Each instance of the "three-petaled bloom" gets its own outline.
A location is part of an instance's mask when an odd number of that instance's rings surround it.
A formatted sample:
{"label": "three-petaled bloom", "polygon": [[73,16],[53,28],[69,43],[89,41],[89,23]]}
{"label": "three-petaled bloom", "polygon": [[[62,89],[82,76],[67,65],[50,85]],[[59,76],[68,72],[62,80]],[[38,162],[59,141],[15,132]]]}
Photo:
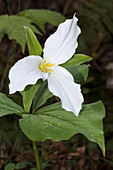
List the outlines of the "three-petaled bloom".
{"label": "three-petaled bloom", "polygon": [[47,78],[48,83],[48,87],[51,92],[56,96],[57,96],[61,99],[62,107],[63,108],[68,111],[72,111],[77,117],[81,109],[83,101],[83,97],[81,92],[80,85],[75,83],[72,75],[64,68],[60,66],[59,65],[64,63],[70,59],[73,55],[78,45],[77,40],[78,36],[81,32],[79,26],[78,28],[77,23],[78,19],[74,15],[72,19],[69,19],[59,25],[57,31],[46,40],[43,52],[43,58],[39,56],[34,55],[28,56],[18,61],[11,69],[9,73],[10,84],[9,85],[9,93],[11,94],[16,92],[17,91],[22,91],[27,85],[34,84],[36,83],[38,79],[41,79],[46,80]]}

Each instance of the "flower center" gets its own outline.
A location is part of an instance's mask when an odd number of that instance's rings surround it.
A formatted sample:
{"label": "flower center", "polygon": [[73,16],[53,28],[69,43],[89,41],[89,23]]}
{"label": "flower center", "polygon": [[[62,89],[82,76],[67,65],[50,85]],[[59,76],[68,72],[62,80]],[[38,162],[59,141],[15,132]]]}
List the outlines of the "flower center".
{"label": "flower center", "polygon": [[51,71],[53,70],[48,68],[51,67],[55,65],[55,64],[46,63],[46,60],[44,60],[40,65],[40,67],[41,71],[45,73],[46,72],[53,72]]}

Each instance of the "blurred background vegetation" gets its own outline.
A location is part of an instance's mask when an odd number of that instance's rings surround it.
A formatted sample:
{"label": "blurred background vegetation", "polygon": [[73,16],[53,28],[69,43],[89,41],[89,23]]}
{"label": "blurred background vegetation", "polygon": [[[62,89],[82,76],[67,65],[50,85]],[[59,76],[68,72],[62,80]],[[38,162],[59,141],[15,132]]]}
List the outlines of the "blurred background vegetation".
{"label": "blurred background vegetation", "polygon": [[[100,149],[97,145],[93,143],[88,141],[84,136],[79,134],[74,136],[69,140],[60,142],[54,142],[50,140],[45,141],[44,144],[38,143],[41,159],[43,163],[43,169],[50,170],[102,170],[100,169],[113,170],[113,0],[43,0],[0,0],[0,15],[8,14],[9,15],[16,15],[23,10],[30,9],[48,9],[54,11],[59,12],[67,18],[71,18],[75,12],[79,20],[78,24],[82,31],[81,35],[79,37],[79,45],[77,51],[77,53],[87,54],[94,59],[90,62],[89,76],[82,88],[83,93],[85,98],[85,103],[91,103],[100,100],[104,103],[106,110],[106,116],[104,120],[105,143],[106,145],[106,155],[107,156],[103,157]],[[30,169],[31,167],[35,167],[35,162],[32,148],[32,144],[24,135],[21,131],[18,124],[18,117],[14,116],[0,118],[0,169],[3,170],[5,165],[11,162],[18,163],[17,169]],[[0,46],[0,91],[8,95],[8,82],[9,84],[8,74],[10,67],[19,59],[24,57],[28,55],[28,50],[26,45],[25,54],[23,54],[21,46],[17,44],[15,40],[9,40],[8,36],[6,35],[2,37],[3,32],[0,32],[1,41]],[[43,47],[46,38],[53,33],[56,29],[57,24],[53,23],[53,25],[46,23],[44,27],[46,32],[41,35],[36,34],[38,39]],[[22,106],[21,96],[17,93],[10,97]],[[0,22],[0,29],[4,24]],[[19,22],[16,26],[18,28],[19,26]]]}

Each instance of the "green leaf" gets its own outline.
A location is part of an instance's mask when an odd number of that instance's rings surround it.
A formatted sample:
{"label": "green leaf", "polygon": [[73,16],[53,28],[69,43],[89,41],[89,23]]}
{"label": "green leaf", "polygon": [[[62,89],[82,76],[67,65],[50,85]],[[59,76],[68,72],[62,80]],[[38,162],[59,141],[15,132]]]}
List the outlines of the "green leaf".
{"label": "green leaf", "polygon": [[35,94],[38,89],[42,84],[42,80],[40,80],[34,85],[30,85],[26,87],[24,91],[23,100],[24,108],[26,113],[29,113],[32,102],[33,99]]}
{"label": "green leaf", "polygon": [[25,168],[26,168],[26,167],[28,164],[28,162],[19,162],[21,163],[17,163],[15,166],[15,169],[20,169],[18,170]]}
{"label": "green leaf", "polygon": [[61,108],[61,104],[60,102],[47,106],[43,108],[39,109],[35,115],[22,115],[22,120],[21,118],[19,122],[22,130],[29,139],[36,141],[43,141],[47,139],[50,139],[55,141],[66,140],[70,138],[74,135],[78,133],[80,133],[87,137],[89,140],[94,142],[98,144],[102,150],[104,155],[105,155],[104,137],[103,134],[103,125],[102,120],[105,115],[105,110],[103,105],[101,101],[92,104],[84,105],[78,117],[75,116],[72,112],[68,112],[65,110]]}
{"label": "green leaf", "polygon": [[22,169],[26,167],[27,164],[28,166],[28,162],[19,162],[21,163],[13,164],[15,163],[10,163],[6,165],[4,170],[9,170]]}
{"label": "green leaf", "polygon": [[16,113],[20,113],[24,112],[24,109],[15,103],[5,95],[2,93],[0,93],[0,117],[2,117],[2,116],[11,114]]}
{"label": "green leaf", "polygon": [[15,39],[22,47],[23,52],[24,52],[26,40],[25,30],[24,29],[24,25],[28,26],[29,27],[36,33],[40,34],[40,32],[31,24],[33,21],[27,18],[20,16],[13,16],[4,15],[0,16],[0,42],[2,38],[5,34],[7,34],[10,40]]}
{"label": "green leaf", "polygon": [[26,36],[29,50],[29,55],[36,55],[41,56],[42,52],[42,48],[34,33],[33,32],[29,27],[25,26],[24,29],[25,27]]}
{"label": "green leaf", "polygon": [[71,59],[67,62],[61,65],[62,66],[64,67],[69,66],[76,66],[82,64],[82,63],[90,61],[92,58],[86,55],[82,54],[75,54],[72,59]]}
{"label": "green leaf", "polygon": [[15,164],[14,163],[10,163],[6,165],[4,170],[14,170],[15,168]]}
{"label": "green leaf", "polygon": [[78,66],[74,66],[66,67],[67,70],[73,75],[74,79],[75,82],[79,84],[83,84],[86,80],[88,76],[89,69],[89,65],[80,65]]}
{"label": "green leaf", "polygon": [[44,31],[44,27],[45,23],[50,23],[56,26],[57,26],[62,22],[64,22],[66,18],[59,13],[53,11],[41,9],[28,9],[30,10],[25,10],[19,13],[20,16],[23,16],[30,19],[36,24]]}
{"label": "green leaf", "polygon": [[24,26],[28,26],[32,31],[38,34],[41,34],[40,31],[38,31],[34,25],[31,24],[35,24],[40,27],[44,32],[44,27],[45,23],[50,23],[56,26],[58,25],[65,20],[65,17],[58,13],[46,10],[24,10],[26,11],[22,11],[18,16],[14,15],[8,16],[9,15],[4,15],[0,16],[0,42],[1,40],[6,33],[10,40],[14,39],[15,40],[21,45],[23,53],[24,53],[26,41],[25,30],[24,31]]}
{"label": "green leaf", "polygon": [[47,100],[48,99],[54,95],[49,91],[49,90],[47,86],[47,81],[43,82],[43,85],[40,87],[35,95],[33,102],[33,112],[37,110],[40,106],[44,104]]}

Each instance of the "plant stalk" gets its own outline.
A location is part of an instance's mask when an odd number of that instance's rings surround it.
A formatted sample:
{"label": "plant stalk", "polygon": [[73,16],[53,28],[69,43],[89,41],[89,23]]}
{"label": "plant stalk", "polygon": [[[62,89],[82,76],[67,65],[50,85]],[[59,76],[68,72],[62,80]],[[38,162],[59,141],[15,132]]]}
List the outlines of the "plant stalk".
{"label": "plant stalk", "polygon": [[7,0],[7,3],[9,15],[11,15],[11,9],[9,0]]}
{"label": "plant stalk", "polygon": [[36,142],[34,141],[32,141],[34,153],[35,155],[36,164],[37,170],[41,170],[39,156]]}

